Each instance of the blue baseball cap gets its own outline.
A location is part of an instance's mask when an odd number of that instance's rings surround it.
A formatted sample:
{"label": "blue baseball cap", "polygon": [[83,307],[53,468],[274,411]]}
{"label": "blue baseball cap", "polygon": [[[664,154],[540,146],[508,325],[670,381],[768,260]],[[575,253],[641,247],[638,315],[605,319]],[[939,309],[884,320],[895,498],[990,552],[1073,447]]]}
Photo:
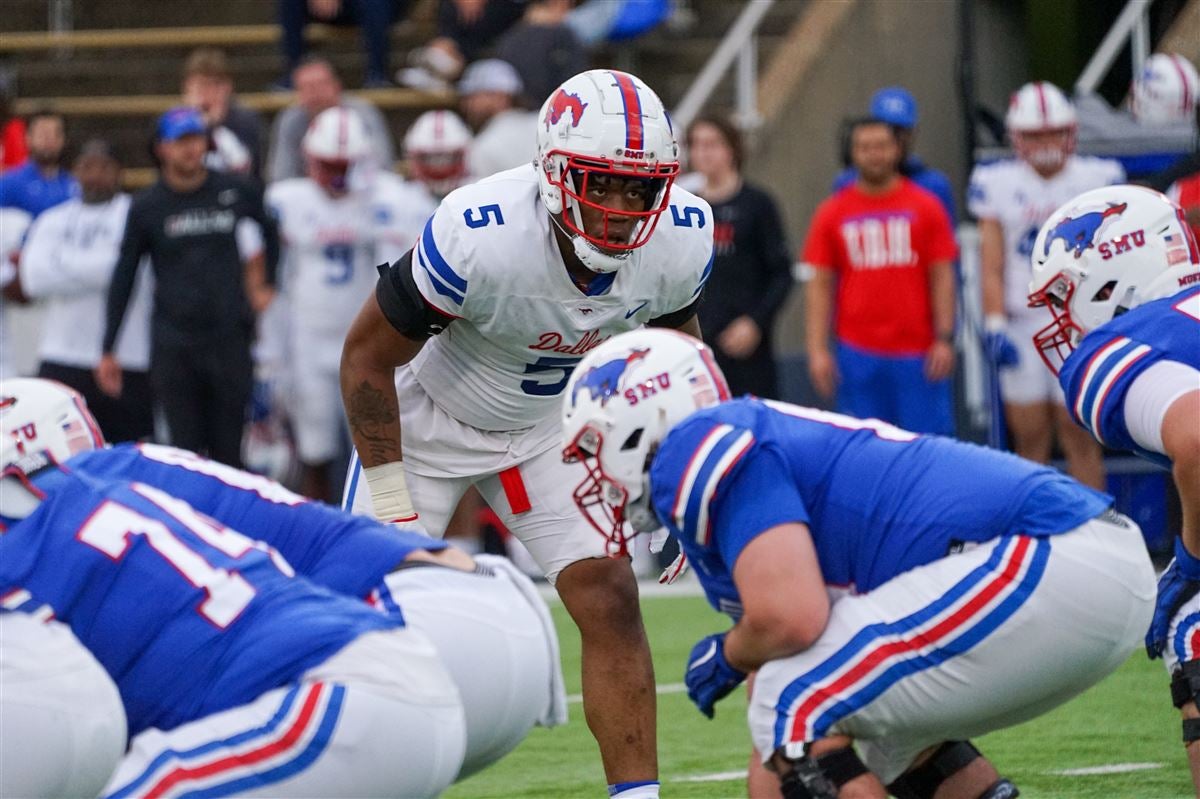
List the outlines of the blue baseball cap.
{"label": "blue baseball cap", "polygon": [[901,87],[888,87],[878,91],[872,96],[870,106],[870,115],[874,118],[894,126],[904,128],[913,128],[917,124],[918,116],[917,104],[915,99],[909,91]]}
{"label": "blue baseball cap", "polygon": [[170,109],[159,118],[157,125],[157,138],[161,141],[172,141],[188,135],[199,134],[206,134],[207,127],[199,111],[191,107],[181,106]]}

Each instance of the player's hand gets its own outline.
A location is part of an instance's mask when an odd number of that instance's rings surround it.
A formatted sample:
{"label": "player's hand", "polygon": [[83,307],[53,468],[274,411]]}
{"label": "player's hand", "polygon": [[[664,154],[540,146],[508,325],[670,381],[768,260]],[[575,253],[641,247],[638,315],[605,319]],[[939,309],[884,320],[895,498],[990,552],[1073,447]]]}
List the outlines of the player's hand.
{"label": "player's hand", "polygon": [[677,557],[663,570],[658,579],[658,583],[664,585],[671,585],[688,571],[688,561],[685,554],[681,551]]}
{"label": "player's hand", "polygon": [[1003,330],[985,333],[984,345],[988,358],[999,368],[1010,368],[1016,366],[1019,362],[1019,353],[1014,343]]}
{"label": "player's hand", "polygon": [[808,366],[810,378],[816,392],[824,399],[829,400],[833,398],[839,378],[836,364],[832,355],[825,349],[819,349],[810,352],[808,356]]}
{"label": "player's hand", "polygon": [[694,646],[691,652],[685,677],[688,696],[705,716],[713,719],[715,703],[726,696],[745,680],[747,675],[731,666],[726,659],[723,651],[726,632],[705,637]]}
{"label": "player's hand", "polygon": [[744,359],[750,357],[757,349],[762,339],[762,332],[756,322],[750,317],[745,314],[735,319],[721,331],[716,340],[717,345],[724,354],[733,359]]}
{"label": "player's hand", "polygon": [[927,352],[924,364],[924,373],[927,379],[934,382],[944,380],[949,377],[953,370],[955,362],[955,351],[950,343],[940,340],[936,340]]}
{"label": "player's hand", "polygon": [[1146,635],[1145,644],[1148,655],[1152,659],[1162,656],[1168,642],[1168,636],[1172,622],[1187,602],[1196,606],[1190,610],[1200,613],[1200,604],[1194,601],[1200,591],[1200,560],[1190,554],[1184,546],[1181,537],[1175,540],[1175,557],[1159,579],[1157,600],[1150,628]]}
{"label": "player's hand", "polygon": [[122,368],[112,353],[105,353],[101,358],[94,372],[94,378],[101,391],[110,397],[119,398],[122,392]]}

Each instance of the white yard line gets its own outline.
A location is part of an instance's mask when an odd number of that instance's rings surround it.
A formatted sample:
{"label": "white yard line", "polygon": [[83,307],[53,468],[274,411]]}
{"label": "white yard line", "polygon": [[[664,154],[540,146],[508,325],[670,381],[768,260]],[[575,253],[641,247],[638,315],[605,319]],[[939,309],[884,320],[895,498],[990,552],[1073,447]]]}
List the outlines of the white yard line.
{"label": "white yard line", "polygon": [[1056,770],[1045,772],[1050,775],[1061,776],[1084,776],[1116,774],[1158,769],[1164,767],[1165,764],[1156,762],[1136,762],[1134,763],[1121,763],[1079,768]]}
{"label": "white yard line", "polygon": [[[656,686],[656,694],[663,695],[685,693],[687,689],[685,683],[669,683]],[[582,694],[568,694],[567,699],[568,703],[582,703]]]}
{"label": "white yard line", "polygon": [[746,769],[741,770],[722,772],[669,779],[665,782],[685,782],[689,783],[706,782],[743,781],[746,777]]}

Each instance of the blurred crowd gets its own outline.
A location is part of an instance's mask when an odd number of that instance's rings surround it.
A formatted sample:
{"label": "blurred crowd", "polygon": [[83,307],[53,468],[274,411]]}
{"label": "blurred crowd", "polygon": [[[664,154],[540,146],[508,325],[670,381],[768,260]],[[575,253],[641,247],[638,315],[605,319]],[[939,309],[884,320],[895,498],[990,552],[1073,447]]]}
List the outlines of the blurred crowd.
{"label": "blurred crowd", "polygon": [[[151,134],[160,177],[134,197],[122,191],[122,164],[130,157],[103,139],[71,142],[69,120],[51,110],[0,119],[0,276],[5,302],[44,308],[40,342],[19,341],[0,329],[0,375],[14,374],[12,347],[37,348],[37,372],[79,389],[111,440],[160,440],[280,477],[311,496],[336,502],[348,451],[338,383],[339,345],[357,309],[373,289],[376,265],[396,259],[413,245],[440,199],[458,186],[533,161],[537,110],[560,82],[589,66],[589,47],[648,31],[670,13],[669,2],[441,0],[435,39],[407,54],[405,68],[392,72],[388,28],[410,12],[408,0],[278,0],[285,70],[277,84],[295,97],[270,123],[239,103],[227,57],[213,47],[194,51],[181,66],[180,104],[155,121]],[[955,434],[954,389],[963,320],[954,186],[917,156],[918,103],[904,87],[886,87],[844,127],[843,167],[794,250],[771,192],[744,177],[750,149],[728,116],[704,113],[681,131],[689,174],[679,182],[713,205],[715,261],[700,316],[704,332],[735,392],[780,397],[774,324],[799,272],[807,281],[803,308],[807,378],[817,400],[859,417],[875,417],[920,432]],[[965,210],[979,222],[983,339],[1014,450],[1044,463],[1058,445],[1074,475],[1095,486],[1104,483],[1101,451],[1064,413],[1061,393],[1028,344],[1038,323],[1025,306],[1029,247],[1052,209],[1078,192],[1127,179],[1115,160],[1075,154],[1080,132],[1104,113],[1145,133],[1157,126],[1195,127],[1196,69],[1178,56],[1155,55],[1136,81],[1129,110],[1075,103],[1051,84],[1031,83],[1014,93],[1005,126],[1013,157],[976,166]],[[333,62],[305,49],[304,27],[313,22],[361,27],[368,66],[364,88],[405,87],[456,92],[458,106],[423,113],[401,134],[368,99],[347,93]],[[1146,180],[1173,195],[1200,227],[1200,164],[1192,154]]]}

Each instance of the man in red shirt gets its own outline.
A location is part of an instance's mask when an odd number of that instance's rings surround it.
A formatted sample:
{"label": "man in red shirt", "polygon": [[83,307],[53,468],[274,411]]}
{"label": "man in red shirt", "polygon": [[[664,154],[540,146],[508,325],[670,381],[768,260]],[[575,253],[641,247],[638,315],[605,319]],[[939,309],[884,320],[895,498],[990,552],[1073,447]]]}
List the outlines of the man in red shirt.
{"label": "man in red shirt", "polygon": [[[950,377],[955,359],[953,344],[955,305],[953,262],[958,252],[949,219],[936,197],[899,174],[901,148],[893,129],[883,121],[865,120],[854,124],[851,135],[851,157],[858,174],[856,181],[821,203],[813,219],[801,258],[813,272],[806,288],[806,332],[810,376],[817,392],[827,399],[835,397],[838,410],[859,417],[881,419],[916,432],[952,434],[953,424]],[[831,347],[831,326],[837,342]]]}

